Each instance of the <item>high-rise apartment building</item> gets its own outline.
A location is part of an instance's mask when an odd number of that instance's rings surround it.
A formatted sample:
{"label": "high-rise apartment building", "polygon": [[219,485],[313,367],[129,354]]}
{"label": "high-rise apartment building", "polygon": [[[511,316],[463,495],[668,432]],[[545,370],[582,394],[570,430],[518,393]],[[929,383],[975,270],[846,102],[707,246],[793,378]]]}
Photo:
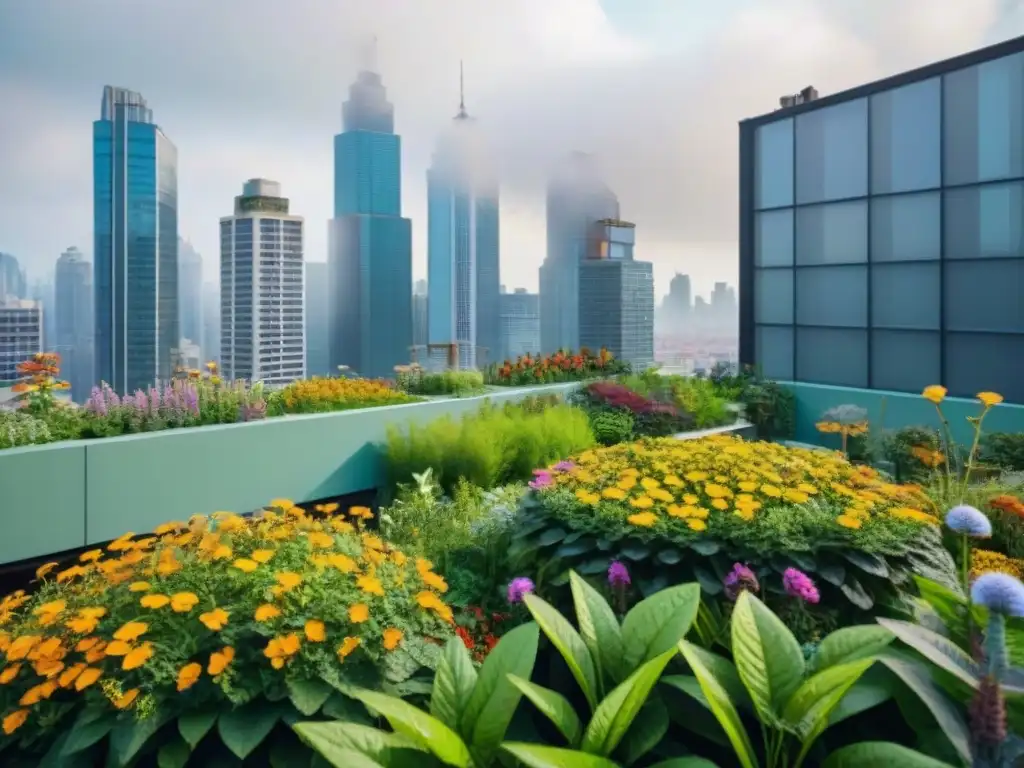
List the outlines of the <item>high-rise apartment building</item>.
{"label": "high-rise apartment building", "polygon": [[305,289],[306,340],[306,373],[307,377],[331,375],[329,337],[329,313],[328,266],[326,262],[307,261],[305,265],[306,274]]}
{"label": "high-rise apartment building", "polygon": [[217,284],[207,282],[203,286],[202,302],[203,306],[202,314],[203,322],[201,350],[205,363],[211,361],[219,363],[221,355],[220,350],[220,337],[221,331],[220,314],[220,303],[221,299],[220,290]]}
{"label": "high-rise apartment building", "polygon": [[428,344],[430,363],[437,368],[453,363],[460,369],[482,368],[500,358],[500,276],[499,192],[496,178],[489,169],[482,136],[460,97],[459,110],[451,125],[441,136],[427,174],[428,196]]}
{"label": "high-rise apartment building", "polygon": [[50,313],[55,315],[53,343],[46,345],[61,356],[61,377],[71,385],[70,397],[74,402],[83,403],[87,400],[96,381],[93,376],[94,356],[93,338],[94,328],[93,305],[93,266],[76,247],[69,247],[57,260],[55,272],[55,300]]}
{"label": "high-rise apartment building", "polygon": [[178,252],[179,295],[179,314],[181,338],[201,347],[202,327],[202,289],[203,285],[202,258],[188,240],[179,237]]}
{"label": "high-rise apartment building", "polygon": [[643,371],[654,363],[654,292],[652,263],[634,260],[635,224],[615,219],[605,219],[592,224],[587,257],[580,267],[579,289],[580,323],[580,346],[595,350],[604,347],[618,359],[631,364],[636,371]]}
{"label": "high-rise apartment building", "polygon": [[600,219],[618,219],[619,204],[616,196],[604,182],[594,156],[576,152],[549,179],[546,204],[547,228],[547,256],[540,269],[541,339],[542,352],[547,354],[562,349],[576,349],[581,346],[579,284],[581,263],[586,259],[593,225]]}
{"label": "high-rise apartment building", "polygon": [[0,299],[9,296],[15,298],[27,298],[27,288],[25,274],[15,256],[7,253],[0,252]]}
{"label": "high-rise apartment building", "polygon": [[289,213],[289,199],[282,197],[280,183],[263,179],[251,179],[244,184],[242,195],[235,198],[234,215],[220,218],[221,244],[221,365],[225,377],[262,382],[271,386],[283,385],[305,376],[305,344],[303,234],[303,218]]}
{"label": "high-rise apartment building", "polygon": [[0,299],[0,383],[9,383],[17,381],[20,377],[17,371],[17,365],[35,354],[43,351],[43,308],[40,303],[32,300],[9,297]]}
{"label": "high-rise apartment building", "polygon": [[330,369],[345,366],[362,376],[392,377],[395,366],[409,362],[412,343],[412,265],[410,220],[401,216],[401,138],[394,133],[394,109],[374,65],[368,64],[358,75],[342,108],[343,130],[334,139],[334,217],[329,223],[329,245],[328,264]]}
{"label": "high-rise apartment building", "polygon": [[502,340],[500,361],[513,360],[524,355],[537,355],[541,348],[540,327],[540,298],[538,294],[528,292],[523,288],[517,288],[511,293],[502,292],[499,298],[501,336]]}
{"label": "high-rise apartment building", "polygon": [[153,114],[140,94],[124,88],[104,87],[100,119],[94,122],[94,296],[96,377],[110,384],[117,392],[129,392],[171,378],[179,345],[178,290],[177,149],[153,120]]}
{"label": "high-rise apartment building", "polygon": [[771,112],[740,123],[740,360],[779,380],[918,393],[927,385],[942,383],[952,396],[973,397],[978,391],[997,391],[1010,402],[1024,403],[1024,215],[1024,38],[1017,39],[863,86]]}

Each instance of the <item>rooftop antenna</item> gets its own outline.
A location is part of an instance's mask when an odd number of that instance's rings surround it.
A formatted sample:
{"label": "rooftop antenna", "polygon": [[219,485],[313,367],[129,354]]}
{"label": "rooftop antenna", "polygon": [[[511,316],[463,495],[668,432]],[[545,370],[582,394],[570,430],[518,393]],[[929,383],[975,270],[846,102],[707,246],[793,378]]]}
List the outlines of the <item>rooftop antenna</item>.
{"label": "rooftop antenna", "polygon": [[456,119],[468,119],[468,114],[465,107],[464,94],[464,77],[463,62],[460,58],[460,95],[459,112]]}

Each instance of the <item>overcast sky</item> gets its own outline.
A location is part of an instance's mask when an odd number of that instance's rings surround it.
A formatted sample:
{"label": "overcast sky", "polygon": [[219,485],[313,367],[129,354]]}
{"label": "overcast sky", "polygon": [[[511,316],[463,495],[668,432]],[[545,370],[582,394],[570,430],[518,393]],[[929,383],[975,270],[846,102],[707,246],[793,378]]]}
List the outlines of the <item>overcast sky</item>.
{"label": "overcast sky", "polygon": [[1024,33],[1021,0],[288,0],[0,0],[0,251],[13,252],[36,278],[50,270],[59,253],[71,244],[92,255],[92,121],[98,118],[102,88],[109,83],[141,91],[179,153],[179,230],[203,255],[206,278],[217,275],[219,217],[228,214],[244,180],[258,175],[280,181],[295,213],[307,217],[307,260],[325,260],[327,221],[332,209],[332,136],[340,130],[340,109],[367,36],[377,35],[379,64],[403,141],[403,207],[412,221],[415,276],[426,276],[426,169],[435,140],[457,110],[459,59],[465,62],[467,107],[488,133],[502,176],[502,282],[536,289],[537,268],[545,256],[544,179],[553,159],[573,149],[597,153],[626,219],[637,222],[637,257],[654,261],[659,296],[676,270],[692,274],[697,292],[707,293],[713,281],[737,276],[737,122],[772,109],[780,95],[813,83],[824,95]]}

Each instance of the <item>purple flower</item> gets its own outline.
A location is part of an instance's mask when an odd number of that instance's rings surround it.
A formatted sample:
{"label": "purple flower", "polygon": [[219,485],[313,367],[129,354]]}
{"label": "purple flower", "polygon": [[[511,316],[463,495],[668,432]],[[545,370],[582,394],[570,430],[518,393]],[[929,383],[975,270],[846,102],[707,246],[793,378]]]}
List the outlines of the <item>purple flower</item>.
{"label": "purple flower", "polygon": [[522,602],[525,596],[533,593],[535,586],[534,582],[530,579],[526,577],[517,577],[510,582],[507,589],[507,596],[508,602],[514,604]]}
{"label": "purple flower", "polygon": [[954,532],[974,538],[989,538],[992,533],[991,523],[985,514],[974,507],[967,505],[960,505],[950,509],[945,518],[946,525]]}
{"label": "purple flower", "polygon": [[783,575],[783,584],[786,592],[790,595],[811,604],[817,604],[820,599],[820,595],[814,583],[806,574],[795,568],[790,567],[786,569]]}
{"label": "purple flower", "polygon": [[746,565],[739,563],[734,563],[732,570],[727,574],[724,580],[725,593],[729,600],[734,601],[738,598],[741,592],[748,591],[755,593],[759,592],[760,587],[759,582],[754,572]]}
{"label": "purple flower", "polygon": [[563,460],[554,465],[552,469],[555,472],[563,473],[564,472],[569,472],[576,468],[576,464],[574,462],[567,460]]}
{"label": "purple flower", "polygon": [[554,482],[551,472],[549,470],[537,469],[533,471],[534,479],[528,483],[529,487],[535,489],[542,489],[551,486]]}
{"label": "purple flower", "polygon": [[974,603],[984,606],[994,612],[1016,617],[1024,617],[1024,584],[1011,575],[995,572],[981,574],[974,582],[971,588],[971,597]]}
{"label": "purple flower", "polygon": [[611,562],[607,573],[609,584],[613,587],[624,587],[631,584],[631,580],[629,572],[627,568],[622,562],[616,560]]}

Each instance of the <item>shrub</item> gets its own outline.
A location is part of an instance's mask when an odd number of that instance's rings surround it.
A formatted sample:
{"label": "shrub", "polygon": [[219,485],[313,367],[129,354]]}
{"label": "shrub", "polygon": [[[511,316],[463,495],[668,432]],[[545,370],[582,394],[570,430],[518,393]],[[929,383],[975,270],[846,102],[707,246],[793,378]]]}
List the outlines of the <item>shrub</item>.
{"label": "shrub", "polygon": [[728,407],[731,401],[722,394],[722,389],[714,380],[697,377],[672,376],[669,381],[675,402],[687,412],[693,415],[697,428],[701,429],[724,425],[735,421],[735,415]]}
{"label": "shrub", "polygon": [[529,479],[534,469],[593,445],[594,439],[585,412],[566,405],[557,405],[531,412],[514,405],[500,407],[486,402],[480,409],[459,419],[446,416],[424,425],[411,424],[405,429],[390,426],[386,446],[387,488],[392,489],[412,476],[429,468],[445,492],[451,494],[460,478],[486,489]]}
{"label": "shrub", "polygon": [[482,391],[484,387],[484,377],[481,372],[474,370],[447,370],[439,372],[427,372],[420,365],[415,364],[407,366],[396,366],[396,384],[399,390],[412,394],[425,395],[443,395],[450,394],[461,396]]}
{"label": "shrub", "polygon": [[569,351],[542,357],[522,356],[513,361],[506,360],[503,364],[490,366],[484,373],[487,383],[505,386],[521,386],[547,383],[582,380],[629,373],[630,365],[615,359],[607,350],[602,348],[596,356],[584,348],[575,354]]}
{"label": "shrub", "polygon": [[944,455],[941,450],[941,442],[938,432],[934,429],[922,426],[908,426],[895,431],[886,436],[883,442],[882,452],[886,460],[892,464],[896,480],[900,482],[919,482],[932,473],[944,460]]}
{"label": "shrub", "polygon": [[15,411],[0,411],[0,449],[27,445],[47,443],[54,440],[46,421],[23,410]]}
{"label": "shrub", "polygon": [[607,409],[594,409],[590,414],[590,423],[597,442],[602,445],[607,446],[629,441],[634,438],[634,417],[632,413],[626,410],[605,408]]}
{"label": "shrub", "polygon": [[816,575],[825,591],[822,608],[870,610],[879,602],[891,603],[914,569],[956,584],[955,566],[943,546],[929,500],[919,488],[884,482],[873,469],[853,466],[839,454],[719,436],[695,440],[654,439],[588,451],[546,475],[544,486],[524,499],[517,548],[535,549],[541,559],[558,558],[561,565],[590,575],[605,570],[616,558],[632,562],[641,591],[648,595],[669,583],[697,579],[709,596],[723,594],[723,579],[735,562],[747,563],[770,591],[779,591],[782,574],[792,566]]}
{"label": "shrub", "polygon": [[764,440],[784,440],[793,438],[795,431],[795,397],[793,392],[772,381],[753,379],[740,394],[740,401],[744,407],[746,419],[755,427],[758,438]]}
{"label": "shrub", "polygon": [[350,683],[379,688],[400,684],[436,658],[438,645],[452,634],[450,610],[439,595],[447,588],[428,562],[411,558],[361,528],[370,510],[352,507],[348,519],[331,504],[311,514],[282,500],[250,520],[226,512],[161,526],[151,535],[137,539],[127,533],[106,547],[83,553],[74,565],[49,563],[37,570],[39,585],[32,595],[17,591],[0,602],[0,648],[8,661],[0,675],[0,705],[4,726],[0,742],[6,761],[17,755],[42,755],[53,745],[62,765],[73,756],[91,765],[102,764],[109,732],[109,765],[127,765],[144,748],[171,747],[180,751],[178,730],[196,751],[196,765],[225,764],[203,749],[223,749],[215,737],[204,737],[218,719],[220,739],[240,759],[253,752],[281,718],[344,710],[348,700],[334,692]]}
{"label": "shrub", "polygon": [[341,377],[316,377],[290,383],[279,392],[280,409],[285,413],[315,413],[416,402],[420,399],[395,389],[388,381]]}
{"label": "shrub", "polygon": [[660,402],[637,392],[624,384],[611,381],[598,381],[590,384],[578,395],[578,399],[591,416],[591,421],[600,414],[610,411],[628,414],[632,419],[632,434],[638,436],[665,436],[692,429],[694,421],[690,414],[669,403]]}
{"label": "shrub", "polygon": [[986,464],[1013,471],[1024,471],[1024,433],[990,433],[983,436],[980,443],[980,459]]}

